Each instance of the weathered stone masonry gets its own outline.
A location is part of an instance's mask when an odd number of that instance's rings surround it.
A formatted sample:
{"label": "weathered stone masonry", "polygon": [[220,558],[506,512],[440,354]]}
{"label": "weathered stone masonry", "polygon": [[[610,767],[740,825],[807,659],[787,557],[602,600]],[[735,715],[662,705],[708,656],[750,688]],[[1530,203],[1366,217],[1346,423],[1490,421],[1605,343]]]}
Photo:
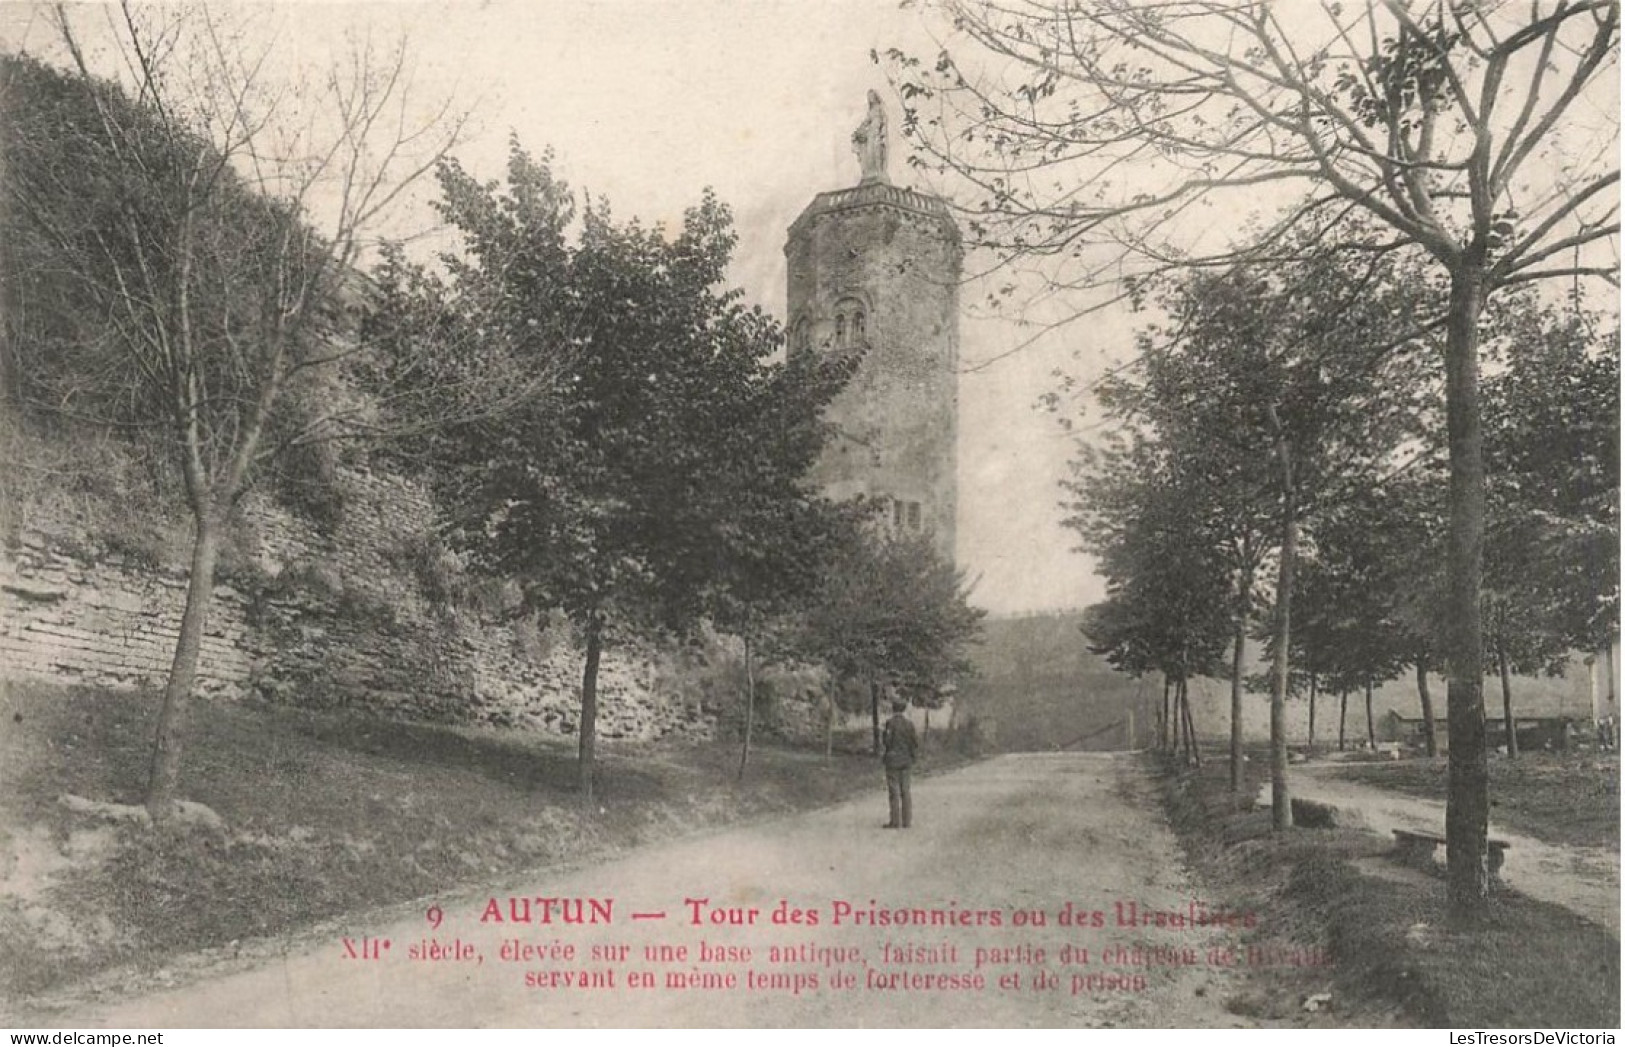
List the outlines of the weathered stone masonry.
{"label": "weathered stone masonry", "polygon": [[[333,534],[323,534],[265,498],[252,500],[240,526],[247,552],[215,589],[199,667],[198,693],[227,701],[254,694],[289,704],[361,708],[396,717],[525,727],[567,734],[575,731],[582,656],[561,627],[540,635],[466,611],[453,611],[428,596],[414,571],[436,549],[428,538],[431,509],[422,492],[398,478],[355,472],[344,477],[346,508]],[[161,684],[168,670],[185,595],[185,572],[144,563],[42,531],[24,531],[14,549],[0,554],[0,676],[115,687]],[[692,702],[657,693],[658,659],[647,651],[610,647],[601,666],[599,728],[602,737],[648,739],[674,735],[708,735],[715,718]]]}
{"label": "weathered stone masonry", "polygon": [[790,227],[785,248],[791,351],[863,352],[860,369],[827,414],[838,433],[814,472],[821,487],[836,499],[863,494],[886,502],[888,527],[930,533],[945,558],[954,559],[957,505],[958,367],[958,288],[963,261],[959,232],[942,200],[872,179],[855,187],[819,194]]}
{"label": "weathered stone masonry", "polygon": [[[64,550],[45,534],[25,531],[19,548],[0,574],[0,665],[7,677],[41,679],[119,687],[135,686],[163,678],[172,656],[185,589],[185,577],[135,568],[113,555],[95,564]],[[226,585],[217,589],[215,613],[203,642],[199,691],[208,695],[235,695],[250,677],[254,657],[242,619],[242,596]]]}

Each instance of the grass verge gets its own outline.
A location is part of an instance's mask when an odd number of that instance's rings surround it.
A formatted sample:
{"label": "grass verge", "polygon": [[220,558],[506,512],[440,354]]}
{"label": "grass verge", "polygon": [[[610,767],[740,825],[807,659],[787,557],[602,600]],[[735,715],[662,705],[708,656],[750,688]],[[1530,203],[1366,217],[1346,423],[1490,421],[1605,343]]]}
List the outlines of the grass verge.
{"label": "grass verge", "polygon": [[1253,805],[1268,761],[1255,753],[1249,767],[1249,788],[1238,794],[1229,793],[1226,764],[1215,760],[1198,771],[1169,771],[1164,794],[1171,821],[1194,867],[1229,906],[1259,912],[1259,940],[1325,950],[1331,961],[1328,967],[1258,966],[1244,969],[1241,989],[1228,1002],[1237,1014],[1290,1019],[1308,996],[1330,989],[1334,1010],[1365,1024],[1484,1028],[1617,1028],[1620,1020],[1620,946],[1607,931],[1561,908],[1505,891],[1498,893],[1487,921],[1471,930],[1451,929],[1445,918],[1444,879],[1398,866],[1387,857],[1388,842],[1358,829],[1297,829],[1281,835],[1270,832],[1268,809]]}
{"label": "grass verge", "polygon": [[[1492,757],[1489,767],[1492,822],[1549,843],[1620,849],[1620,788],[1618,754],[1530,752],[1513,759]],[[1339,765],[1338,773],[1349,780],[1442,801],[1446,794],[1448,765],[1445,757],[1384,763],[1348,763]]]}
{"label": "grass verge", "polygon": [[[39,994],[117,966],[155,972],[183,954],[294,932],[345,913],[380,907],[528,870],[604,859],[634,846],[732,822],[816,807],[869,791],[883,797],[878,770],[860,743],[833,755],[757,745],[743,783],[736,780],[738,749],[733,743],[638,745],[600,741],[595,810],[584,812],[577,791],[574,740],[508,731],[449,728],[268,706],[195,703],[186,737],[181,795],[219,813],[226,826],[159,831],[74,814],[58,800],[64,794],[129,805],[140,801],[158,696],[14,684],[0,691],[0,999]],[[956,762],[948,753],[933,753],[933,770]]]}

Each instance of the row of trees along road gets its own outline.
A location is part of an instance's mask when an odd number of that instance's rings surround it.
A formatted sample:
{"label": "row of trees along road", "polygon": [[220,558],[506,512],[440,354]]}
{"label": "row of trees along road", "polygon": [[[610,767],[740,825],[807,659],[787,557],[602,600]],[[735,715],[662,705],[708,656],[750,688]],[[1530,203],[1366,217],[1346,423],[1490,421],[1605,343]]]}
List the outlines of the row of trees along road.
{"label": "row of trees along road", "polygon": [[[1407,310],[1426,306],[1431,295],[1404,272],[1345,257],[1190,276],[1160,303],[1171,323],[1147,329],[1134,365],[1103,383],[1099,396],[1116,428],[1105,440],[1079,446],[1069,523],[1097,556],[1111,588],[1084,628],[1098,650],[1127,672],[1161,671],[1173,682],[1176,708],[1165,713],[1182,745],[1189,712],[1176,705],[1193,656],[1203,675],[1217,675],[1218,648],[1231,637],[1231,788],[1242,786],[1241,709],[1246,640],[1261,625],[1271,654],[1281,652],[1284,626],[1291,670],[1281,688],[1280,661],[1263,684],[1281,708],[1287,695],[1308,693],[1312,747],[1320,688],[1340,695],[1339,748],[1343,746],[1348,691],[1364,692],[1367,739],[1375,745],[1372,689],[1409,667],[1415,668],[1424,726],[1431,727],[1433,708],[1427,685],[1443,598],[1442,443],[1426,363],[1435,347],[1423,339],[1384,340],[1384,329],[1408,333]],[[1617,358],[1613,333],[1602,334],[1580,313],[1546,310],[1525,295],[1497,306],[1486,339],[1490,352],[1521,361],[1491,379],[1491,549],[1485,594],[1489,671],[1557,672],[1573,650],[1603,647],[1617,613]],[[1266,588],[1274,614],[1256,615],[1255,574],[1264,563],[1295,576],[1291,588]],[[1292,488],[1287,488],[1275,421],[1291,436]],[[1258,394],[1263,389],[1303,395],[1278,401],[1274,418]],[[1509,672],[1500,672],[1505,716],[1513,720]],[[1285,558],[1288,524],[1302,535]],[[1269,369],[1311,375],[1304,385]],[[1164,659],[1137,657],[1160,648]]]}
{"label": "row of trees along road", "polygon": [[[1044,292],[1111,287],[1122,272],[1160,273],[1280,256],[1295,243],[1412,254],[1442,287],[1444,417],[1448,451],[1446,630],[1438,654],[1448,669],[1449,788],[1446,830],[1450,910],[1457,919],[1481,915],[1488,898],[1483,591],[1486,493],[1479,342],[1485,305],[1509,289],[1546,280],[1615,279],[1615,258],[1605,248],[1617,229],[1617,104],[1612,93],[1620,24],[1618,0],[1491,5],[1444,0],[1303,4],[1243,0],[1089,0],[1065,5],[1024,0],[942,0],[957,35],[927,60],[895,50],[884,56],[906,108],[903,120],[919,165],[935,169],[964,208],[972,244],[994,248],[1010,265],[1048,275]],[[1203,216],[1254,212],[1262,195],[1281,203],[1239,247]],[[1284,478],[1293,448],[1283,439],[1273,455]],[[1085,296],[1082,311],[1112,295]],[[1012,295],[1031,281],[1011,280]]]}
{"label": "row of trees along road", "polygon": [[[1182,624],[1167,646],[1172,651],[1210,651],[1227,639],[1231,648],[1231,788],[1241,787],[1244,667],[1262,566],[1272,553],[1276,572],[1271,690],[1272,760],[1283,773],[1272,774],[1277,816],[1286,818],[1284,704],[1287,694],[1292,600],[1302,520],[1361,497],[1391,470],[1401,450],[1422,438],[1422,363],[1411,339],[1419,297],[1393,257],[1301,252],[1292,261],[1189,275],[1157,298],[1169,321],[1144,331],[1135,367],[1104,383],[1099,397],[1122,434],[1077,460],[1069,522],[1101,560],[1112,600],[1141,573],[1163,576],[1171,567],[1202,587],[1194,592],[1166,588],[1149,616]],[[1090,633],[1107,653],[1124,641],[1114,628]],[[1166,602],[1167,597],[1222,611],[1201,618]],[[1156,509],[1179,525],[1146,527],[1144,515]]]}
{"label": "row of trees along road", "polygon": [[[68,11],[56,11],[59,65],[24,56],[0,60],[5,109],[6,396],[31,418],[110,433],[176,471],[195,537],[185,607],[161,710],[145,803],[158,825],[176,813],[183,739],[222,538],[242,497],[263,478],[309,466],[301,451],[363,442],[375,460],[425,479],[445,512],[443,536],[471,571],[517,584],[521,611],[564,611],[585,641],[579,729],[581,796],[592,801],[598,664],[605,644],[632,634],[683,634],[705,619],[743,639],[747,665],[745,769],[757,658],[824,662],[837,677],[901,673],[926,702],[964,668],[963,649],[977,629],[962,577],[925,544],[889,540],[867,525],[868,505],[829,503],[805,482],[827,434],[820,414],[858,363],[851,355],[810,353],[774,363],[784,341],[777,323],[720,286],[735,242],[728,210],[707,194],[674,236],[614,218],[601,200],[578,212],[572,192],[514,142],[505,189],[473,179],[450,155],[464,123],[450,108],[425,113],[410,96],[408,52],[357,43],[337,68],[286,77],[274,46],[203,8],[183,13],[123,4],[107,24],[120,81],[98,78]],[[360,273],[365,238],[413,183],[432,173],[442,190],[437,208],[458,242],[427,265],[388,245],[373,276]],[[897,592],[844,582],[852,570],[899,581]],[[865,620],[865,634],[842,632],[828,601]]]}

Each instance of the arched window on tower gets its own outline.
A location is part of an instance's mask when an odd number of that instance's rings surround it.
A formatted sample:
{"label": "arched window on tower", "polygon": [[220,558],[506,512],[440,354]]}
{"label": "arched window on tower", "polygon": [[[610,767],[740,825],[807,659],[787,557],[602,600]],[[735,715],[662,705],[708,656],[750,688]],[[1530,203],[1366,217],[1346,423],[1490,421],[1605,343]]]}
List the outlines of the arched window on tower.
{"label": "arched window on tower", "polygon": [[838,348],[852,348],[867,346],[867,319],[865,305],[856,297],[845,297],[836,302],[835,309],[835,343]]}
{"label": "arched window on tower", "polygon": [[806,317],[802,317],[796,323],[793,329],[790,340],[790,352],[795,353],[803,352],[811,348],[811,323]]}

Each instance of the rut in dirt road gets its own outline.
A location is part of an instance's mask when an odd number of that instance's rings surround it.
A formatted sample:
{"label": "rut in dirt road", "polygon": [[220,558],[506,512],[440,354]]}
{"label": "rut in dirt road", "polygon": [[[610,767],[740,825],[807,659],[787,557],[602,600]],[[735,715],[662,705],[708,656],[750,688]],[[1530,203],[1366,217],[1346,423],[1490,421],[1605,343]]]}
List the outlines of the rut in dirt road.
{"label": "rut in dirt road", "polygon": [[355,921],[336,936],[251,970],[213,976],[183,988],[52,1015],[82,1026],[424,1027],[759,1026],[1239,1026],[1246,1023],[1221,1007],[1227,973],[1207,962],[1210,948],[1234,944],[1242,932],[1188,880],[1150,779],[1133,756],[1060,754],[1003,757],[916,783],[914,829],[883,831],[886,801],[878,770],[874,797],[798,817],[645,849],[615,862],[566,873],[545,873],[477,894],[434,899],[442,920],[433,928],[421,908],[411,919]]}

